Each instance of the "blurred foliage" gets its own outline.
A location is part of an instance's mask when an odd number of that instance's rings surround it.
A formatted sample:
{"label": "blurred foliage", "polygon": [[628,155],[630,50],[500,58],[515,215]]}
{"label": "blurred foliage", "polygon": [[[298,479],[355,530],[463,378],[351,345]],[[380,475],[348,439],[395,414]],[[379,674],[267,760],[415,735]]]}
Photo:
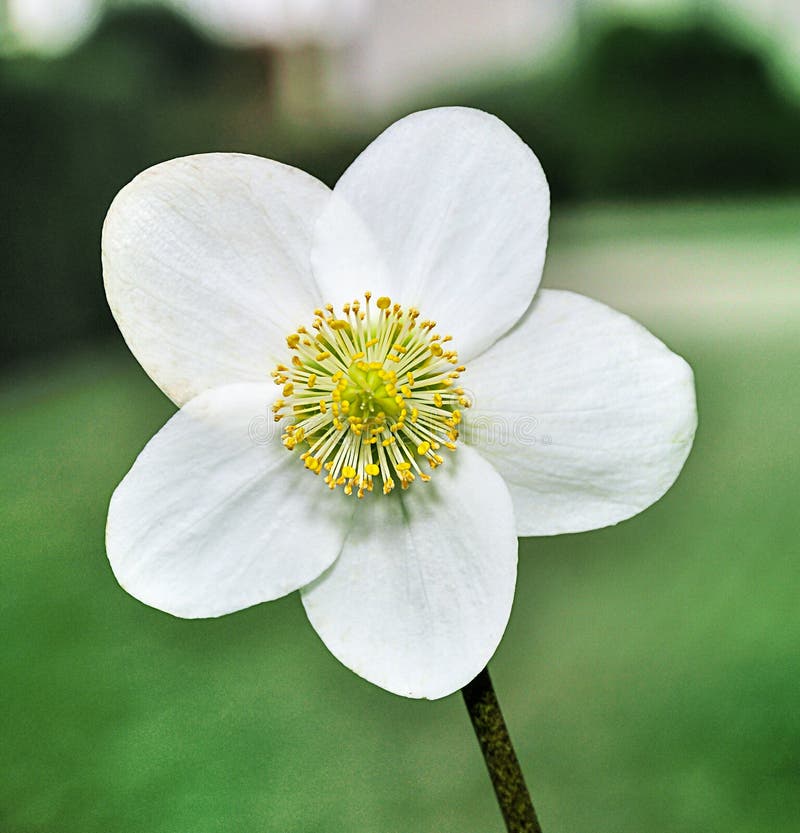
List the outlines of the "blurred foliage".
{"label": "blurred foliage", "polygon": [[260,56],[223,48],[200,35],[177,15],[156,9],[110,13],[89,40],[64,57],[49,60],[27,57],[0,63],[0,175],[6,191],[0,205],[0,231],[2,235],[4,318],[0,334],[0,362],[64,343],[67,339],[84,338],[111,330],[112,322],[105,304],[100,277],[99,242],[103,217],[116,192],[140,170],[172,156],[212,149],[219,138],[217,124],[233,124],[263,85],[263,66]]}
{"label": "blurred foliage", "polygon": [[796,152],[800,129],[800,107],[776,86],[761,55],[705,22],[670,27],[653,28],[636,24],[604,25],[588,33],[573,62],[543,76],[513,79],[455,93],[459,103],[488,110],[505,120],[535,149],[546,170],[555,200],[642,196],[652,197],[788,191],[800,188],[800,156]]}
{"label": "blurred foliage", "polygon": [[[0,332],[0,363],[110,331],[113,325],[103,297],[98,256],[102,218],[115,193],[140,170],[165,159],[194,152],[229,150],[258,153],[303,167],[331,185],[381,125],[360,123],[355,129],[331,123],[308,131],[281,120],[275,111],[274,54],[267,49],[236,50],[213,42],[172,11],[146,7],[108,12],[92,36],[68,55],[52,59],[25,57],[0,62],[0,171],[6,195],[0,206],[5,317]],[[461,103],[497,113],[534,147],[548,173],[554,200],[797,189],[800,185],[800,108],[779,93],[758,53],[703,24],[670,29],[625,25],[603,27],[584,39],[568,60],[546,74],[485,81],[441,92],[409,107]]]}

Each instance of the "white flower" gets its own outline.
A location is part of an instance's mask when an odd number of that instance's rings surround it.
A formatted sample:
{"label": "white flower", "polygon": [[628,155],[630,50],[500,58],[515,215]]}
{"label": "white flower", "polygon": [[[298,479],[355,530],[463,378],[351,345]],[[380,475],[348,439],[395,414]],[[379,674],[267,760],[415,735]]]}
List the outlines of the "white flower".
{"label": "white flower", "polygon": [[550,200],[545,177],[532,151],[500,120],[476,110],[448,108],[415,113],[391,126],[353,163],[332,192],[313,177],[279,163],[240,154],[210,154],[172,160],[143,172],[115,197],[103,231],[103,267],[108,300],[127,342],[147,372],[180,409],[148,444],[111,498],[107,531],[107,551],[119,584],[143,602],[181,617],[214,617],[300,590],[309,621],[334,655],[355,672],[387,690],[411,697],[441,698],[469,682],[491,658],[507,625],[516,582],[517,537],[581,531],[617,523],[654,503],[672,485],[689,451],[697,422],[690,366],[631,319],[570,291],[537,290],[545,254]]}

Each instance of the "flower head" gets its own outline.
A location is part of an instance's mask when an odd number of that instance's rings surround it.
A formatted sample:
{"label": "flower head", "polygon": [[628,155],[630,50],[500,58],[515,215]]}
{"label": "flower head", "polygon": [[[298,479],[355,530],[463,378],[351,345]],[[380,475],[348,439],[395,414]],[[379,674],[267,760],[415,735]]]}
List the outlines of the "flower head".
{"label": "flower head", "polygon": [[498,119],[477,110],[446,108],[416,113],[394,124],[360,155],[332,191],[303,172],[269,160],[237,154],[209,154],[172,160],[143,172],[119,193],[109,211],[103,234],[104,276],[109,303],[130,348],[152,378],[180,409],[147,445],[111,498],[107,530],[107,551],[117,579],[133,596],[184,618],[219,616],[299,589],[309,620],[332,653],[356,673],[391,691],[411,697],[441,698],[469,682],[493,655],[508,621],[516,582],[517,536],[581,531],[616,523],[648,507],[672,485],[690,449],[696,424],[693,377],[687,364],[631,319],[575,293],[537,289],[545,256],[549,202],[545,177],[532,151]]}

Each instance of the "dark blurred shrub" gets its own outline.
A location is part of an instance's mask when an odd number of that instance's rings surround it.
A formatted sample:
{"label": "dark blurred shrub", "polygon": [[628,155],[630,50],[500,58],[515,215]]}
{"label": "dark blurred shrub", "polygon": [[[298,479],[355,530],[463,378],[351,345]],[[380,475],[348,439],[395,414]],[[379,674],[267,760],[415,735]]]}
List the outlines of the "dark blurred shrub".
{"label": "dark blurred shrub", "polygon": [[796,103],[783,95],[769,75],[763,58],[749,47],[705,23],[672,28],[653,28],[629,24],[604,28],[590,36],[572,64],[546,76],[494,84],[458,96],[463,103],[490,110],[506,120],[536,149],[550,177],[554,198],[582,198],[679,195],[776,191],[800,188],[800,155],[795,151],[800,139],[800,113]]}
{"label": "dark blurred shrub", "polygon": [[220,126],[234,124],[245,99],[263,91],[263,67],[260,56],[221,47],[200,34],[176,14],[163,10],[148,8],[110,13],[89,40],[67,55],[53,60],[22,58],[0,65],[0,180],[4,187],[0,203],[0,245],[2,249],[2,325],[0,329],[0,363],[78,339],[113,331],[113,322],[105,304],[100,269],[100,232],[105,213],[116,192],[140,170],[172,156],[213,149],[219,140]]}
{"label": "dark blurred shrub", "polygon": [[0,177],[4,187],[0,205],[0,233],[3,256],[2,276],[3,320],[0,329],[0,357],[8,359],[79,336],[94,334],[106,324],[102,305],[102,288],[98,282],[98,236],[106,205],[138,160],[130,145],[139,129],[120,112],[75,101],[59,94],[0,86],[0,111],[3,115],[0,136]]}

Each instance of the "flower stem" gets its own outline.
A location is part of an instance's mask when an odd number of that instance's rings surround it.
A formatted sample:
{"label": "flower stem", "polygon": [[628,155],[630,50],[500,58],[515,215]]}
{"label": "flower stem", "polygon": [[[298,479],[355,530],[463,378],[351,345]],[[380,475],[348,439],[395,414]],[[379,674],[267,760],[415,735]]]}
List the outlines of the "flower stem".
{"label": "flower stem", "polygon": [[512,744],[500,706],[487,667],[462,689],[462,694],[487,767],[508,833],[542,833],[519,762]]}

